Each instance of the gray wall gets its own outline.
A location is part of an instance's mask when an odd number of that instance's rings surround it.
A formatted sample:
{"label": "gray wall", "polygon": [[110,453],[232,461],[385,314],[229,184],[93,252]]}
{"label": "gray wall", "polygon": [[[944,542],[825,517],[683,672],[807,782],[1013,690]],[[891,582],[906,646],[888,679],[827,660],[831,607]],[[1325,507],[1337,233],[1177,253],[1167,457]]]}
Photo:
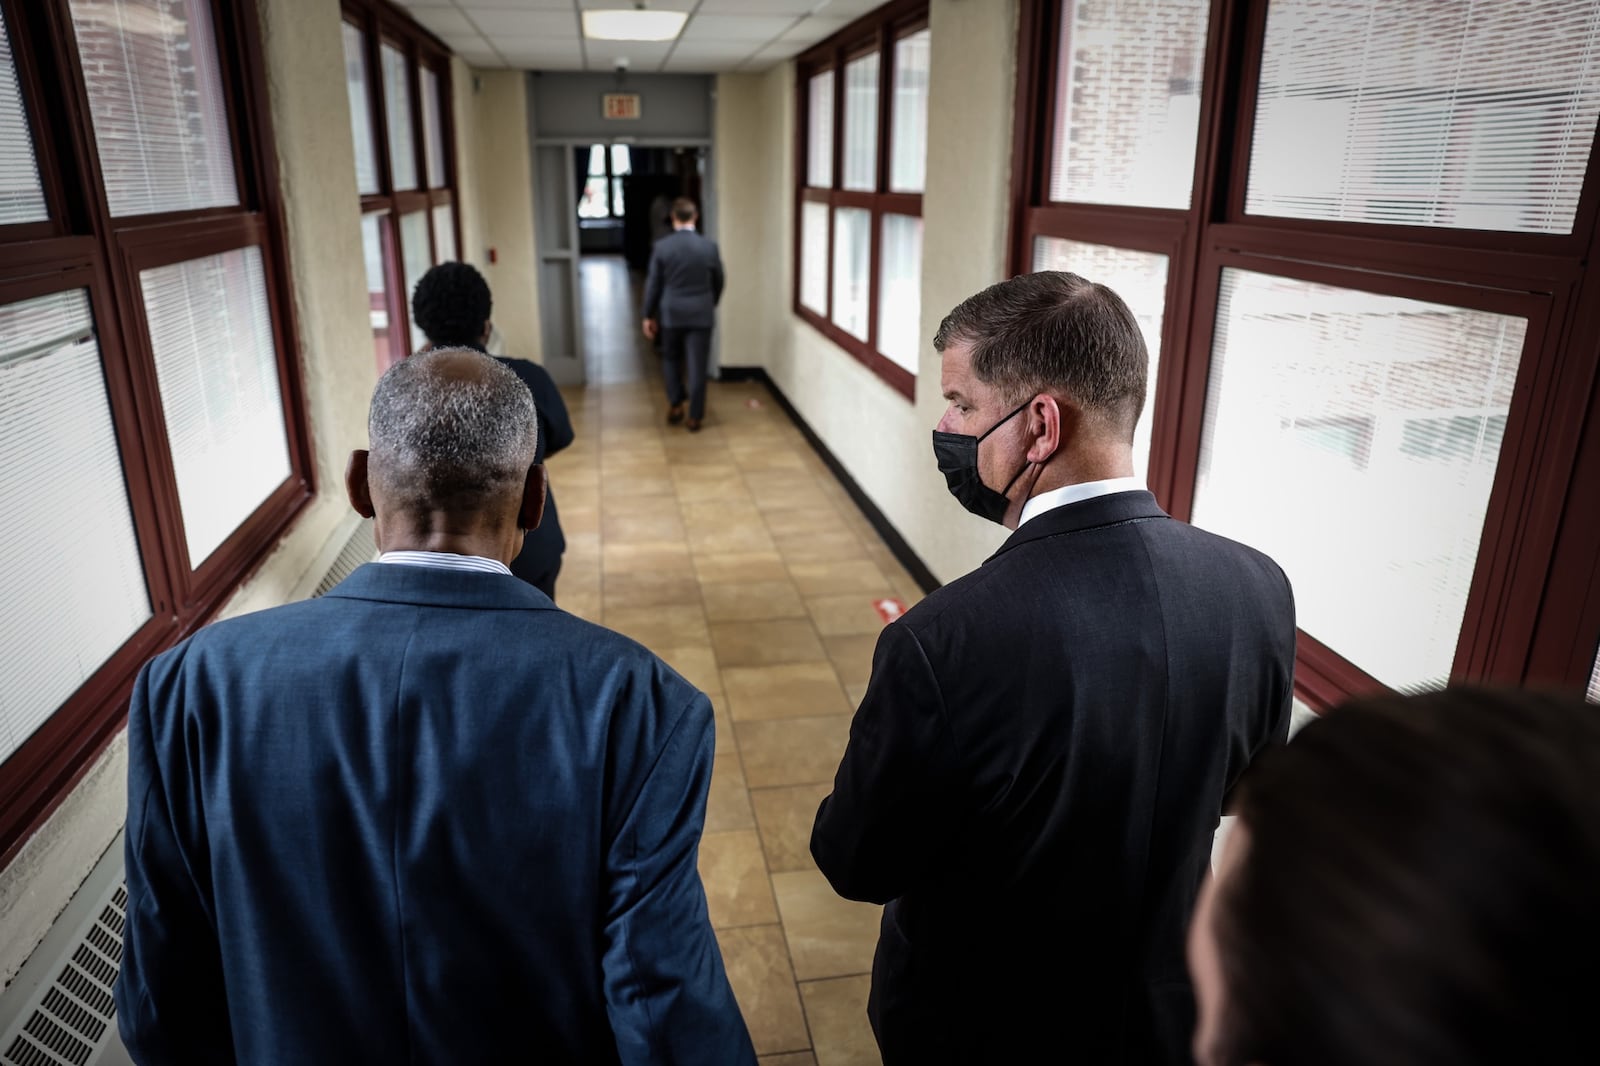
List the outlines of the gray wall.
{"label": "gray wall", "polygon": [[[703,75],[628,75],[620,85],[614,74],[535,73],[530,76],[530,95],[535,109],[531,122],[540,139],[590,139],[598,142],[625,139],[708,141],[713,137],[714,78]],[[641,118],[637,120],[607,120],[602,117],[602,94],[615,92],[636,93],[641,96]]]}

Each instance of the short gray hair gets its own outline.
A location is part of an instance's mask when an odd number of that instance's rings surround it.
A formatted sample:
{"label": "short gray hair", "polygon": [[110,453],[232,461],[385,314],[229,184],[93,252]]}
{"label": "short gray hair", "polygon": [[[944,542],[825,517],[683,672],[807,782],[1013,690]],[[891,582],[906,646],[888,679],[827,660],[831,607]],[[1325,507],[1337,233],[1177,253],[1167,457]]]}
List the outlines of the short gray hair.
{"label": "short gray hair", "polygon": [[[480,511],[520,490],[536,457],[537,415],[530,390],[514,372],[487,356],[467,348],[439,348],[413,355],[390,368],[381,378],[373,394],[368,423],[370,446],[369,471],[396,505],[409,509],[442,509],[463,512]],[[464,359],[481,363],[477,377],[449,372],[448,364]]]}

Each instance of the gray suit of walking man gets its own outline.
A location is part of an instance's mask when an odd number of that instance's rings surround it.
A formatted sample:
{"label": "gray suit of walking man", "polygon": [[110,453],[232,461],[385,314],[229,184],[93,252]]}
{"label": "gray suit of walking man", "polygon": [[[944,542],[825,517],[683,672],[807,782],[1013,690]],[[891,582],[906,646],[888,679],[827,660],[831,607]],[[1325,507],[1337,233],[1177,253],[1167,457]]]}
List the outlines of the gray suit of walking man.
{"label": "gray suit of walking man", "polygon": [[672,424],[683,422],[692,433],[700,429],[704,418],[707,364],[716,307],[724,286],[724,274],[717,245],[694,231],[698,213],[692,201],[680,197],[672,204],[673,233],[655,242],[645,284],[643,332],[652,341],[659,335],[669,407],[667,421]]}

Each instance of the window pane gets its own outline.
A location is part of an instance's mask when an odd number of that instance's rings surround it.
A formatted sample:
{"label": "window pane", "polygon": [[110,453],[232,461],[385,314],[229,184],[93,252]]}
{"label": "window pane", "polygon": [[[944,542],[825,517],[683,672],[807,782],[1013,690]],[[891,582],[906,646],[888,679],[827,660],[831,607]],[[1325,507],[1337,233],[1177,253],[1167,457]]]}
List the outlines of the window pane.
{"label": "window pane", "polygon": [[589,160],[587,170],[587,176],[602,176],[606,175],[605,154],[605,147],[597,144],[590,147]]}
{"label": "window pane", "polygon": [[611,147],[611,162],[613,175],[619,176],[631,174],[631,153],[629,145],[615,145]]}
{"label": "window pane", "polygon": [[122,216],[236,205],[238,201],[227,113],[208,0],[71,0],[70,7],[87,90],[104,184],[111,214]]}
{"label": "window pane", "polygon": [[385,368],[391,363],[390,322],[386,274],[387,255],[382,230],[386,217],[377,213],[362,217],[362,235],[370,321],[378,365]]}
{"label": "window pane", "polygon": [[[432,254],[430,246],[430,219],[426,211],[418,211],[400,217],[400,236],[405,298],[408,308],[416,285],[432,264]],[[428,342],[426,336],[413,321],[410,331],[412,353],[419,350]]]}
{"label": "window pane", "polygon": [[1063,25],[1051,175],[1051,200],[1185,209],[1190,205],[1209,0],[1156,0],[1152,5],[1067,0]]}
{"label": "window pane", "polygon": [[578,207],[579,218],[606,218],[609,214],[607,195],[608,181],[603,174],[587,178]]}
{"label": "window pane", "polygon": [[1135,476],[1147,477],[1153,419],[1151,412],[1154,406],[1166,293],[1168,258],[1164,255],[1063,239],[1042,237],[1035,240],[1033,267],[1035,271],[1053,270],[1070,272],[1109,287],[1125,301],[1138,323],[1149,357],[1145,406],[1135,430],[1133,454]]}
{"label": "window pane", "polygon": [[893,102],[890,192],[923,192],[925,180],[926,133],[931,32],[925,29],[897,41],[895,51],[895,92]]}
{"label": "window pane", "polygon": [[829,210],[828,204],[807,201],[802,204],[802,228],[801,301],[804,306],[823,316],[827,315],[827,301]]}
{"label": "window pane", "polygon": [[1587,697],[1590,702],[1600,703],[1600,656],[1597,656],[1596,661],[1587,690]]}
{"label": "window pane", "polygon": [[830,70],[811,77],[809,81],[808,125],[807,134],[807,185],[826,188],[833,186],[833,94],[834,72]]}
{"label": "window pane", "polygon": [[1248,212],[1310,219],[1543,233],[1570,233],[1600,110],[1600,23],[1594,0],[1557,0],[1536,4],[1396,4],[1374,0],[1274,0],[1269,11],[1246,205]]}
{"label": "window pane", "polygon": [[612,189],[612,213],[619,219],[625,216],[625,208],[622,178],[613,178],[611,183]]}
{"label": "window pane", "polygon": [[424,130],[428,185],[433,188],[440,188],[446,185],[445,150],[438,78],[433,70],[424,66],[419,71]]}
{"label": "window pane", "polygon": [[920,319],[921,263],[923,223],[921,218],[886,213],[882,221],[882,243],[878,330],[878,348],[882,354],[913,374],[917,372]]}
{"label": "window pane", "polygon": [[876,189],[878,93],[879,61],[877,52],[850,62],[845,68],[845,94],[843,179],[842,187],[849,190],[872,191]]}
{"label": "window pane", "polygon": [[0,761],[16,750],[152,615],[87,299],[72,291],[0,306],[0,498],[7,502],[0,512],[0,617],[0,719]]}
{"label": "window pane", "polygon": [[391,171],[394,190],[410,190],[418,187],[418,179],[408,71],[405,57],[398,49],[386,43],[381,48]]}
{"label": "window pane", "polygon": [[375,194],[380,191],[366,67],[365,36],[359,28],[346,23],[342,27],[346,75],[359,192],[363,194]]}
{"label": "window pane", "polygon": [[458,259],[455,239],[453,210],[450,205],[437,205],[432,210],[432,220],[437,264]]}
{"label": "window pane", "polygon": [[141,272],[140,281],[168,438],[170,443],[191,566],[197,568],[290,475],[283,407],[260,248],[251,247]]}
{"label": "window pane", "polygon": [[833,291],[832,321],[840,328],[862,340],[868,338],[869,285],[872,217],[870,210],[855,208],[836,208],[834,215]]}
{"label": "window pane", "polygon": [[18,78],[2,11],[0,11],[0,225],[44,220],[48,217],[27,117],[22,103]]}
{"label": "window pane", "polygon": [[1405,690],[1444,682],[1452,665],[1527,325],[1523,319],[1227,269],[1223,274],[1193,516],[1194,523],[1254,545],[1276,558],[1294,583],[1300,627],[1386,684]]}

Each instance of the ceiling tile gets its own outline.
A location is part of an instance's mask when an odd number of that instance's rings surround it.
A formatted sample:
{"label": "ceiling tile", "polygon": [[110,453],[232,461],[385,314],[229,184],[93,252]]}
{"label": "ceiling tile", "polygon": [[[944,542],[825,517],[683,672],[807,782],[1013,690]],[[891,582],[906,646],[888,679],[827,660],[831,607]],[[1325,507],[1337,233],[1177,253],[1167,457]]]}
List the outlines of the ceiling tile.
{"label": "ceiling tile", "polygon": [[819,0],[703,0],[697,14],[778,15],[796,17],[808,14],[819,5]]}
{"label": "ceiling tile", "polygon": [[687,24],[681,39],[686,43],[690,41],[725,41],[763,43],[771,41],[790,29],[796,23],[793,18],[778,16],[697,15]]}
{"label": "ceiling tile", "polygon": [[488,49],[479,49],[470,51],[458,51],[457,56],[473,67],[483,69],[494,69],[503,67],[504,63],[500,56]]}
{"label": "ceiling tile", "polygon": [[414,18],[426,28],[441,37],[453,35],[469,35],[476,32],[465,16],[454,6],[423,6],[419,5],[408,9]]}
{"label": "ceiling tile", "polygon": [[[508,10],[573,11],[573,0],[456,0],[458,5],[470,13],[482,10]],[[437,0],[427,0],[427,2],[437,2]]]}
{"label": "ceiling tile", "polygon": [[582,52],[578,38],[574,36],[563,37],[554,35],[518,35],[492,35],[491,42],[495,49],[509,56],[510,53],[569,54],[581,56]]}
{"label": "ceiling tile", "polygon": [[512,51],[508,50],[506,58],[509,65],[516,69],[564,72],[569,71],[575,72],[584,70],[581,56],[575,52]]}
{"label": "ceiling tile", "polygon": [[797,42],[778,42],[759,51],[746,62],[740,69],[747,72],[755,72],[765,70],[776,64],[792,58],[804,50],[805,46]]}
{"label": "ceiling tile", "polygon": [[603,41],[590,39],[585,42],[588,59],[588,69],[592,71],[610,71],[614,69],[617,58],[624,57],[629,60],[629,70],[640,73],[655,71],[667,55],[674,42]]}
{"label": "ceiling tile", "polygon": [[[695,8],[696,0],[650,0],[647,7],[657,10],[691,11]],[[629,9],[635,5],[629,0],[579,0],[580,7],[587,9]]]}
{"label": "ceiling tile", "polygon": [[780,40],[784,42],[800,42],[807,46],[820,42],[853,22],[853,18],[833,16],[815,16],[803,20],[783,35]]}
{"label": "ceiling tile", "polygon": [[504,11],[487,10],[472,12],[470,17],[480,31],[491,38],[506,35],[526,36],[553,35],[576,37],[579,31],[577,17],[573,11]]}
{"label": "ceiling tile", "polygon": [[442,35],[442,40],[454,53],[464,56],[469,52],[486,53],[492,53],[492,48],[481,35],[471,32],[461,34],[452,34]]}

